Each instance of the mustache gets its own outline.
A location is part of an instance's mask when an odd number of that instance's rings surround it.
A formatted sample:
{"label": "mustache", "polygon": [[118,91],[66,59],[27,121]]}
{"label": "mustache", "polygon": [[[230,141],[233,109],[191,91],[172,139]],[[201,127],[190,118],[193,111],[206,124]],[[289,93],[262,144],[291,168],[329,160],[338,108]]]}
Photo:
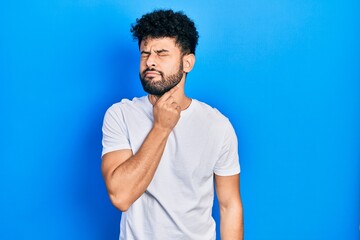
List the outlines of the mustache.
{"label": "mustache", "polygon": [[154,68],[147,68],[142,72],[143,76],[146,72],[150,71],[154,71],[158,72],[161,76],[163,76],[163,72],[160,71]]}

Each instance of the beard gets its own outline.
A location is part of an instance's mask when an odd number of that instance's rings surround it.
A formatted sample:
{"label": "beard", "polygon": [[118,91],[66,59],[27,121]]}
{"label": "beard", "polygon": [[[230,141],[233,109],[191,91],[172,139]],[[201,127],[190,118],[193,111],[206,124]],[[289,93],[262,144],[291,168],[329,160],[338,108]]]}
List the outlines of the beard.
{"label": "beard", "polygon": [[[141,73],[139,75],[144,91],[152,95],[154,95],[161,96],[172,88],[176,86],[181,80],[184,74],[182,61],[180,61],[178,72],[174,74],[167,76],[166,77],[164,73],[153,68],[148,68],[146,69]],[[151,78],[145,79],[145,75],[146,71],[157,71],[160,75],[161,79],[159,80],[153,81],[153,78]]]}

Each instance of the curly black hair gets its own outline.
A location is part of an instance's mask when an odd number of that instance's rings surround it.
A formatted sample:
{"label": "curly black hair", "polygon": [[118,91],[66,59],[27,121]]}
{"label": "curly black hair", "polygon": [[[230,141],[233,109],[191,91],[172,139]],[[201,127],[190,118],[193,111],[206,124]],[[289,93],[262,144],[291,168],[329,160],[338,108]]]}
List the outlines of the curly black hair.
{"label": "curly black hair", "polygon": [[172,37],[176,39],[176,44],[180,46],[183,54],[187,54],[191,53],[195,54],[196,45],[197,45],[199,36],[195,26],[194,22],[190,19],[182,12],[175,12],[172,10],[155,10],[155,11],[145,14],[140,19],[136,19],[136,23],[131,25],[131,32],[133,36],[134,40],[138,40],[139,47],[142,40],[149,38],[155,38]]}

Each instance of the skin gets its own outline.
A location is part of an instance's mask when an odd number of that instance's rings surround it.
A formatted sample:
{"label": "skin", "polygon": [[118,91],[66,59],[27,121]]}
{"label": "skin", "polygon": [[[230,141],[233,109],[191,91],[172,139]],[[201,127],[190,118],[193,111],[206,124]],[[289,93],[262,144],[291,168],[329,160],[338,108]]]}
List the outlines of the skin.
{"label": "skin", "polygon": [[[180,62],[176,72],[173,74],[166,74],[159,69],[151,55],[151,51],[146,48],[148,41],[145,41],[143,49],[141,51],[141,60],[145,61],[149,61],[148,64],[141,64],[140,73],[140,77],[144,90],[150,94],[161,96],[166,92],[175,86],[181,81],[184,74],[185,74],[182,59],[183,54],[181,57]],[[158,58],[157,62],[158,61],[164,62],[164,64],[169,63],[169,59],[175,55],[167,49],[163,48],[161,49],[155,50],[155,58]],[[175,69],[172,70],[175,71]]]}
{"label": "skin", "polygon": [[244,236],[243,232],[243,210],[242,203],[240,195],[240,175],[238,174],[231,176],[219,176],[215,174],[214,175],[216,189],[216,193],[218,198],[220,211],[220,229],[221,239],[227,240],[236,239],[243,240]]}
{"label": "skin", "polygon": [[[141,56],[140,63],[140,75],[148,68],[157,69],[152,71],[148,71],[143,77],[148,81],[160,81],[161,77],[159,71],[163,72],[166,77],[179,72],[179,61],[182,61],[183,69],[184,73],[179,84],[160,96],[148,94],[148,97],[153,106],[154,123],[152,128],[145,139],[139,150],[135,154],[129,149],[115,151],[105,154],[102,159],[102,172],[110,198],[114,206],[124,212],[144,193],[153,178],[160,161],[165,148],[168,137],[179,120],[181,111],[187,108],[191,103],[191,99],[185,95],[184,88],[186,73],[191,71],[195,63],[195,57],[192,53],[183,55],[180,48],[175,42],[175,38],[161,38],[157,39],[146,39],[141,42],[140,47]],[[239,174],[232,176],[220,176],[214,175],[217,195],[219,200],[220,212],[220,221],[221,239],[243,239],[243,220],[242,207],[239,188]]]}

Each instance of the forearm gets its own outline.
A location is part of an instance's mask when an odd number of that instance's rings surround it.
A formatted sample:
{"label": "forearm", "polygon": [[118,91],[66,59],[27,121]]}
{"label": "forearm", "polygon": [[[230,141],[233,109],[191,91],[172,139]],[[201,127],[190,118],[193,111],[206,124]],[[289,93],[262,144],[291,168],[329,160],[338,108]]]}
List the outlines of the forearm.
{"label": "forearm", "polygon": [[124,162],[111,171],[108,177],[107,184],[110,197],[115,206],[119,208],[122,211],[126,211],[129,206],[144,193],[151,181],[154,175],[165,148],[169,133],[159,128],[153,127],[144,141],[137,153],[136,153]]}
{"label": "forearm", "polygon": [[149,99],[153,105],[153,117],[154,115],[153,127],[148,134],[146,138],[137,152],[133,154],[130,150],[115,151],[103,156],[102,166],[102,170],[111,201],[120,211],[126,211],[132,204],[136,200],[144,193],[152,180],[159,163],[163,154],[169,134],[170,134],[180,118],[181,108],[175,101],[173,95],[179,87],[174,87],[160,97],[149,95]]}
{"label": "forearm", "polygon": [[240,202],[227,207],[221,207],[220,210],[220,225],[221,239],[224,240],[243,240],[243,213],[242,206],[241,202]]}

